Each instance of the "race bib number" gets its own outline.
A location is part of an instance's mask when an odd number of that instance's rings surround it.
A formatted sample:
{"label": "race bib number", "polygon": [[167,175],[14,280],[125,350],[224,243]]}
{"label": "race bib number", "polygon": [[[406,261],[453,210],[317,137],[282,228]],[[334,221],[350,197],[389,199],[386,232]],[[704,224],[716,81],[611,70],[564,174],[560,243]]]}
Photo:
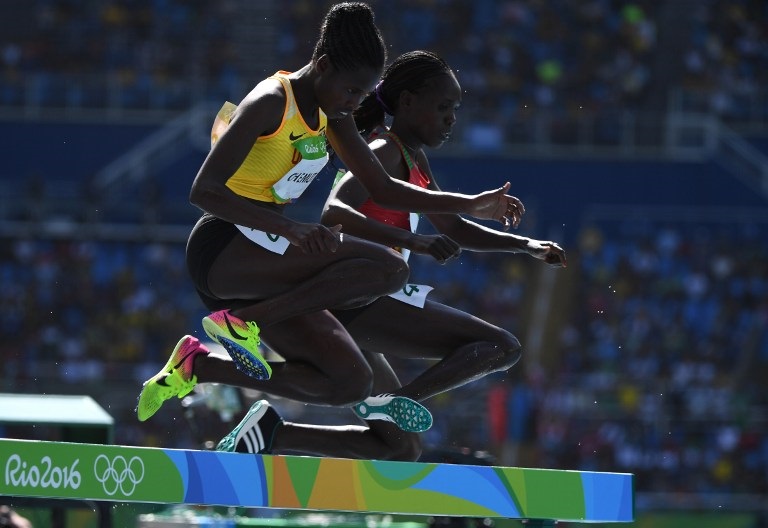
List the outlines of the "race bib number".
{"label": "race bib number", "polygon": [[415,284],[407,284],[400,291],[390,295],[390,297],[405,303],[419,308],[423,308],[425,304],[427,295],[433,290],[433,287]]}
{"label": "race bib number", "polygon": [[301,160],[287,173],[272,186],[272,193],[277,203],[287,203],[300,197],[328,161],[328,156],[326,148],[326,140],[324,135],[320,135],[299,139],[293,142],[293,146],[301,156]]}
{"label": "race bib number", "polygon": [[282,255],[285,253],[290,243],[287,239],[281,236],[267,233],[266,232],[243,226],[235,224],[239,231],[250,240],[260,246],[274,253]]}

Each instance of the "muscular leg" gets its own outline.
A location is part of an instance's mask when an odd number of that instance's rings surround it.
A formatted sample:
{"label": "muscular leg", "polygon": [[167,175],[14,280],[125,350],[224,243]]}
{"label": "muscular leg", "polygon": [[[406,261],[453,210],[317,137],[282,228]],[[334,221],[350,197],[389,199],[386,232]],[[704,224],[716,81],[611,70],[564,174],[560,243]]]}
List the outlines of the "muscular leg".
{"label": "muscular leg", "polygon": [[[233,368],[229,359],[211,355],[198,357],[195,361],[195,366],[200,382],[218,382],[256,390],[313,404],[348,405],[362,401],[371,391],[369,384],[366,395],[353,393],[355,384],[350,381],[362,376],[369,380],[373,377],[373,392],[378,394],[400,386],[400,382],[382,354],[364,353],[367,370],[358,368],[361,364],[343,365],[343,372],[334,370],[327,375],[308,363],[303,363],[289,351],[298,349],[290,348],[280,350],[296,360],[283,363],[273,362],[273,378],[268,381],[260,381],[241,373]],[[416,461],[421,453],[421,442],[418,434],[402,432],[394,423],[377,420],[368,422],[366,426],[351,425],[345,426],[324,426],[286,422],[276,430],[271,451],[276,454],[296,454],[350,458]],[[347,401],[328,401],[326,396],[340,393],[348,392]],[[298,345],[305,344],[278,338],[278,343]],[[294,334],[299,342],[302,334]]]}
{"label": "muscular leg", "polygon": [[[284,454],[297,453],[306,455],[385,460],[399,460],[416,461],[422,451],[419,434],[402,432],[395,424],[378,420],[367,422],[367,426],[320,426],[287,422],[276,430],[271,452]],[[399,380],[383,356],[379,354],[364,353],[374,372],[374,393],[384,392],[400,386]]]}
{"label": "muscular leg", "polygon": [[370,394],[373,381],[372,370],[362,353],[341,324],[326,310],[295,317],[272,325],[262,330],[261,336],[264,342],[283,357],[286,361],[270,362],[272,377],[268,380],[258,380],[234,369],[231,360],[212,355],[201,355],[196,358],[194,369],[200,383],[207,382],[221,383],[258,390],[273,395],[319,405],[348,406],[363,400]]}
{"label": "muscular leg", "polygon": [[[348,235],[335,253],[305,254],[297,247],[290,246],[284,255],[277,255],[260,247],[238,234],[220,254],[209,272],[208,284],[212,293],[222,299],[234,299],[239,307],[231,312],[244,320],[256,322],[262,329],[290,317],[326,309],[361,306],[369,303],[379,297],[399,290],[408,279],[408,266],[396,251]],[[254,299],[254,304],[242,308],[242,300]]]}
{"label": "muscular leg", "polygon": [[353,405],[370,395],[372,380],[371,368],[345,329],[325,308],[364,305],[383,295],[395,291],[407,280],[408,267],[398,253],[379,245],[348,236],[335,253],[305,254],[291,245],[283,256],[270,252],[238,234],[218,256],[208,275],[208,286],[213,294],[222,299],[232,299],[232,313],[243,320],[256,322],[260,328],[260,338],[284,358],[285,362],[271,363],[272,376],[266,383],[247,379],[231,368],[232,364],[211,356],[201,358],[196,373],[200,382],[215,382],[240,385],[305,402],[329,405]]}
{"label": "muscular leg", "polygon": [[346,327],[357,343],[363,343],[366,351],[408,358],[439,359],[436,363],[406,386],[390,392],[421,401],[478,379],[488,374],[509,369],[518,361],[521,355],[521,345],[513,334],[462,311],[428,300],[423,310],[388,297],[383,297],[370,305]]}
{"label": "muscular leg", "polygon": [[[420,401],[471,382],[491,373],[506,370],[515,365],[521,356],[521,345],[514,335],[465,312],[428,300],[422,310],[388,297],[384,297],[371,304],[346,327],[356,343],[362,343],[367,352],[410,358],[440,360],[406,386],[381,384],[374,374],[373,394],[390,392]],[[327,336],[339,321],[333,320],[317,327],[314,332],[304,328],[297,334],[298,325],[286,324],[275,328],[275,332],[265,331],[265,336],[276,335],[282,336],[279,341],[266,341],[289,362],[273,364],[273,377],[270,381],[261,382],[236,372],[230,367],[197,370],[200,381],[215,381],[249,387],[305,402],[335,405],[353,405],[368,396],[359,397],[370,385],[370,378],[351,370],[359,367],[360,357],[349,351],[350,343],[344,339],[345,349],[328,344]],[[344,390],[345,394],[333,398],[334,404],[320,399],[323,389]],[[315,344],[326,343],[325,353],[330,360],[312,354]],[[320,373],[315,364],[330,365],[326,372]],[[214,371],[219,371],[222,375],[215,378]],[[300,379],[302,383],[293,383],[292,379]],[[209,357],[204,362],[215,361]]]}
{"label": "muscular leg", "polygon": [[[283,356],[286,361],[270,365],[273,373],[267,383],[250,380],[236,373],[231,363],[209,355],[198,354],[193,369],[198,382],[216,382],[250,387],[288,398],[317,404],[351,406],[370,396],[372,381],[371,368],[346,330],[326,308],[366,305],[378,297],[400,289],[408,278],[408,267],[400,254],[382,246],[348,236],[335,253],[305,254],[295,247],[289,247],[284,255],[274,254],[248,240],[238,232],[218,256],[208,272],[208,287],[213,296],[226,301],[235,316],[260,325],[260,338]],[[160,386],[161,379],[152,378],[142,391],[141,412],[150,417],[168,396],[170,389]],[[177,383],[172,389],[179,395],[183,389]]]}

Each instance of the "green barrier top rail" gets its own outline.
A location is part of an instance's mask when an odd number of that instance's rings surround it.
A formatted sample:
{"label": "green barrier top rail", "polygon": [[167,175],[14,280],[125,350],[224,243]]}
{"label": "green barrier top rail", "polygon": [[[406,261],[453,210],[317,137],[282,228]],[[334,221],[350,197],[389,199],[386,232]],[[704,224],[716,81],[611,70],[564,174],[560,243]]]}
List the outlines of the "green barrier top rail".
{"label": "green barrier top rail", "polygon": [[0,495],[27,497],[76,499],[128,502],[215,505],[327,511],[389,513],[393,514],[554,520],[576,522],[632,522],[634,518],[633,476],[629,474],[429,463],[359,460],[313,457],[261,455],[55,442],[0,439]]}

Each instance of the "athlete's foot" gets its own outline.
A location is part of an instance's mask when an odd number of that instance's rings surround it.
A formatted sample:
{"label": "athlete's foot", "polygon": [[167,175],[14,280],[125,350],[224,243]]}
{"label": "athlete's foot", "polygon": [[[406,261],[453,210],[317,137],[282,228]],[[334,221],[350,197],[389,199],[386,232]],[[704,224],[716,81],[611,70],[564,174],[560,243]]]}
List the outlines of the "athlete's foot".
{"label": "athlete's foot", "polygon": [[260,352],[259,348],[260,344],[259,329],[255,322],[244,321],[233,315],[227,309],[213,313],[203,318],[202,325],[208,336],[222,345],[230,356],[237,368],[249,376],[262,380],[270,379],[272,371],[270,366]]}
{"label": "athlete's foot", "polygon": [[209,351],[198,339],[187,334],[178,342],[166,364],[155,376],[144,382],[138,401],[136,412],[140,421],[145,421],[155,414],[160,408],[164,401],[174,397],[182,398],[191,392],[197,383],[197,377],[193,373],[194,360],[198,355],[203,354],[207,355]]}
{"label": "athlete's foot", "polygon": [[409,398],[390,394],[383,394],[376,396],[372,396],[352,407],[354,411],[363,420],[382,420],[394,423],[402,430],[408,432],[424,432],[432,426],[432,416],[428,409],[419,403]]}
{"label": "athlete's foot", "polygon": [[259,454],[270,452],[277,427],[284,422],[275,409],[265,400],[261,400],[254,403],[239,424],[217,444],[216,450],[220,451]]}

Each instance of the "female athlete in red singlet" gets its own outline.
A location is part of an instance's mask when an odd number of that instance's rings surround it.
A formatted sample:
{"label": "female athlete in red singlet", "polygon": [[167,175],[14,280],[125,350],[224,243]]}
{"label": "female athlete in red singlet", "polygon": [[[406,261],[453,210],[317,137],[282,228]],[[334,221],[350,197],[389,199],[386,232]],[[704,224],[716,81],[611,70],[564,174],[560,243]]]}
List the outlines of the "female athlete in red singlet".
{"label": "female athlete in red singlet", "polygon": [[[431,288],[418,285],[407,285],[403,291],[381,298],[362,308],[335,313],[375,367],[373,395],[381,391],[385,396],[371,398],[353,408],[363,418],[375,413],[383,399],[400,396],[419,402],[492,373],[510,369],[521,357],[521,344],[512,333],[464,312],[425,298]],[[385,113],[393,116],[391,127],[370,142],[370,146],[389,174],[404,181],[435,191],[440,191],[422,146],[439,147],[450,137],[461,98],[461,88],[454,74],[443,60],[430,52],[416,51],[399,56],[386,70],[383,79],[355,113],[358,128],[364,134],[383,130]],[[326,225],[342,224],[344,232],[398,249],[404,253],[413,252],[430,255],[441,263],[458,256],[462,249],[489,252],[525,253],[556,267],[566,266],[565,253],[555,242],[535,240],[483,227],[456,214],[425,214],[439,234],[425,235],[415,233],[415,215],[378,206],[354,174],[348,172],[335,185],[324,209],[322,220]],[[439,360],[406,386],[400,387],[385,359],[386,355]]]}

